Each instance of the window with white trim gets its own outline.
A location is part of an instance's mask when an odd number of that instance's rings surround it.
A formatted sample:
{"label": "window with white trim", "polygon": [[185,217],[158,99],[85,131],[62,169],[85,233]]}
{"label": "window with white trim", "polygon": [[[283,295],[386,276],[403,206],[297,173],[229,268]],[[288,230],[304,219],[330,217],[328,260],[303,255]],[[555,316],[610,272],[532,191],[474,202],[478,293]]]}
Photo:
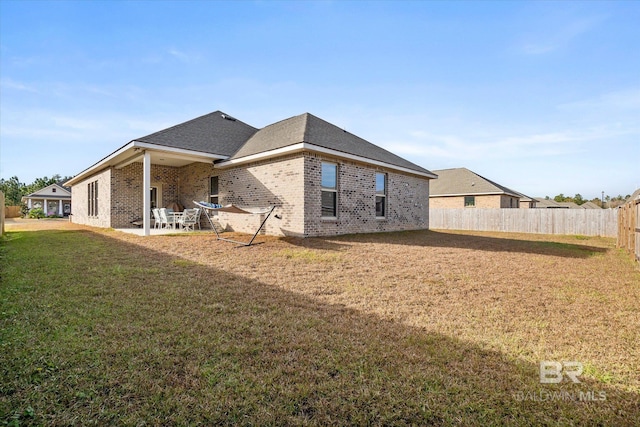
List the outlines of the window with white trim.
{"label": "window with white trim", "polygon": [[475,196],[465,196],[464,199],[464,206],[467,207],[475,207]]}
{"label": "window with white trim", "polygon": [[322,162],[321,177],[321,216],[324,218],[335,218],[337,215],[337,164]]}
{"label": "window with white trim", "polygon": [[88,183],[88,216],[92,217],[98,216],[98,180]]}
{"label": "window with white trim", "polygon": [[376,218],[386,218],[387,188],[387,174],[383,173],[376,173],[375,179],[376,189],[375,200]]}

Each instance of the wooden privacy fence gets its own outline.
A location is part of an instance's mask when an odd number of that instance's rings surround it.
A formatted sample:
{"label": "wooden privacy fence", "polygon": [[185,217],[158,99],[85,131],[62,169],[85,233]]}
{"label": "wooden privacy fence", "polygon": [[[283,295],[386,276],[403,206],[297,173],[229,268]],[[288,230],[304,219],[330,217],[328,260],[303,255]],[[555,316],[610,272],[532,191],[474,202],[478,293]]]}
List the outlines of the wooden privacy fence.
{"label": "wooden privacy fence", "polygon": [[639,221],[640,215],[640,194],[638,197],[619,207],[618,224],[617,247],[626,249],[629,253],[634,254],[636,260],[640,262],[640,225]]}
{"label": "wooden privacy fence", "polygon": [[491,231],[514,232],[548,234],[558,234],[617,237],[617,226],[618,210],[614,209],[478,209],[466,208],[464,209],[430,209],[429,228],[434,229],[448,229],[478,231]]}
{"label": "wooden privacy fence", "polygon": [[5,206],[4,210],[5,212],[5,218],[16,218],[21,216],[22,215],[21,208],[20,206]]}

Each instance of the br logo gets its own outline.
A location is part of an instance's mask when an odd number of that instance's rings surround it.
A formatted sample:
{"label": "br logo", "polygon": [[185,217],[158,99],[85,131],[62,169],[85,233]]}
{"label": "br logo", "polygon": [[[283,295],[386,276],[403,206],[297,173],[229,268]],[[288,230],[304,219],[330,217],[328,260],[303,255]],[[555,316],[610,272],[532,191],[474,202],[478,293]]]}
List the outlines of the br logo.
{"label": "br logo", "polygon": [[540,361],[540,383],[561,383],[566,375],[573,383],[578,383],[582,382],[577,378],[583,373],[583,367],[582,363],[573,361],[569,362],[545,361]]}

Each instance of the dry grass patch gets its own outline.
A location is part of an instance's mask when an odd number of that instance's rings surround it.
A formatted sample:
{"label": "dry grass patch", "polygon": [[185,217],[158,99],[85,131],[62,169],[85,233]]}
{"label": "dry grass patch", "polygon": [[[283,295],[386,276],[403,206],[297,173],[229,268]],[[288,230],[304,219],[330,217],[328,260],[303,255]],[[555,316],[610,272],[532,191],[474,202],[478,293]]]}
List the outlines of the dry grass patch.
{"label": "dry grass patch", "polygon": [[[416,232],[350,236],[323,239],[261,238],[262,244],[242,249],[206,234],[142,237],[64,225],[60,231],[26,232],[11,231],[2,247],[2,366],[1,417],[42,424],[138,423],[163,424],[464,424],[632,424],[638,421],[640,390],[637,337],[640,333],[640,273],[610,239],[488,233]],[[541,360],[576,360],[586,365],[582,384],[539,385],[537,366]],[[581,392],[606,392],[606,401],[520,401],[519,393]]]}

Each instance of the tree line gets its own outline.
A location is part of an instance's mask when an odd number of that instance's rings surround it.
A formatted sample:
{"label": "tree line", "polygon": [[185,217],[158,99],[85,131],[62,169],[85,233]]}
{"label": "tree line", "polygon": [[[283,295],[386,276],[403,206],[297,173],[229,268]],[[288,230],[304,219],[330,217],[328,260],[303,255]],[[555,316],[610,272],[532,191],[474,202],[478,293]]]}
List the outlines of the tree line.
{"label": "tree line", "polygon": [[[572,202],[581,205],[587,202],[591,202],[602,208],[614,208],[624,204],[632,195],[628,195],[624,196],[620,195],[614,197],[608,196],[610,195],[605,196],[603,200],[599,198],[594,198],[590,200],[583,198],[582,194],[576,193],[573,197],[569,196],[565,196],[562,192],[554,197],[551,199],[558,202]],[[544,197],[549,201],[551,198],[549,196]]]}
{"label": "tree line", "polygon": [[37,178],[33,183],[29,184],[22,183],[16,175],[8,179],[0,178],[0,190],[5,194],[5,206],[18,206],[22,204],[21,200],[23,196],[30,194],[48,186],[56,183],[60,185],[73,177],[63,176],[56,174],[51,177],[47,177]]}

